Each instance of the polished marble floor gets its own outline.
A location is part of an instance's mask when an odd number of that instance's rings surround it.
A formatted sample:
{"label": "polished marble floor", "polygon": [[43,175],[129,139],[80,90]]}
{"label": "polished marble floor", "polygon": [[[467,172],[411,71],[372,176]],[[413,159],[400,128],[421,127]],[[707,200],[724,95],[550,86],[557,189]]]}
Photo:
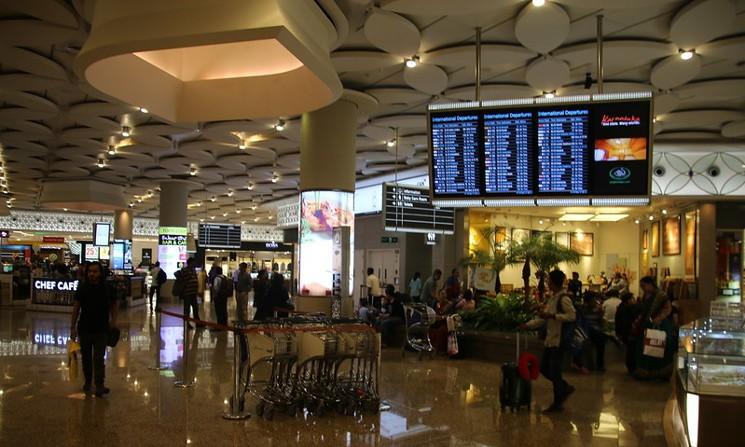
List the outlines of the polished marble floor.
{"label": "polished marble floor", "polygon": [[[563,414],[548,417],[539,413],[549,402],[550,386],[543,378],[534,383],[534,404],[530,412],[510,413],[499,408],[498,395],[500,372],[498,364],[470,360],[426,359],[419,361],[412,354],[402,359],[399,350],[383,350],[381,396],[391,404],[391,411],[360,417],[337,415],[288,417],[280,414],[270,422],[256,417],[236,422],[221,419],[231,392],[232,340],[228,335],[201,330],[189,331],[189,363],[197,380],[194,388],[178,389],[172,384],[181,374],[184,330],[176,318],[164,318],[158,338],[154,318],[145,307],[123,311],[119,323],[124,335],[120,344],[107,355],[107,383],[112,393],[103,399],[87,398],[80,392],[81,380],[68,365],[65,346],[69,331],[69,315],[0,309],[0,446],[265,446],[306,445],[350,446],[637,446],[652,447],[665,445],[662,427],[663,407],[671,389],[668,383],[640,383],[625,376],[621,362],[612,363],[604,375],[567,375],[568,380],[578,388]],[[147,369],[158,360],[169,368],[160,372]]]}

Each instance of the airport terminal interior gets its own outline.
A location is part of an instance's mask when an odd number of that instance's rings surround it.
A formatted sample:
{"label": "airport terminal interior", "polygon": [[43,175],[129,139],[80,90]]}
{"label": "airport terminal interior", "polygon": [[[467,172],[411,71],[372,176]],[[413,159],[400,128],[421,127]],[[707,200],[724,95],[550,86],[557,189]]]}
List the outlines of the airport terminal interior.
{"label": "airport terminal interior", "polygon": [[0,0],[0,192],[0,394],[0,446],[474,446],[725,447],[745,445],[736,427],[745,411],[745,251],[745,0]]}

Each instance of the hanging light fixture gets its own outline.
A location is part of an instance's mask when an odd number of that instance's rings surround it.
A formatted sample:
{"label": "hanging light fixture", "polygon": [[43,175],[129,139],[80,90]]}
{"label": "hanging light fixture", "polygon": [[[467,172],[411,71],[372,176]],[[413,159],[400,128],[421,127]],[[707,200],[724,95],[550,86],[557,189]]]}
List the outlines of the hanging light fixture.
{"label": "hanging light fixture", "polygon": [[234,194],[234,193],[233,189],[228,189],[227,195],[228,197],[232,197]]}
{"label": "hanging light fixture", "polygon": [[198,170],[196,166],[192,165],[191,167],[190,165],[189,175],[191,176],[195,176],[198,174]]}
{"label": "hanging light fixture", "polygon": [[246,140],[241,139],[240,143],[238,144],[238,148],[241,150],[246,150],[248,146],[247,145],[245,141]]}
{"label": "hanging light fixture", "polygon": [[131,128],[127,126],[122,126],[121,131],[120,133],[122,137],[127,138],[131,136]]}
{"label": "hanging light fixture", "polygon": [[679,50],[679,55],[681,59],[682,60],[687,61],[692,59],[695,53],[695,50],[681,50],[683,49]]}
{"label": "hanging light fixture", "polygon": [[145,114],[149,113],[148,109],[144,107],[138,107],[138,111],[142,112],[140,113],[145,113]]}
{"label": "hanging light fixture", "polygon": [[387,147],[391,148],[395,146],[396,144],[396,140],[395,138],[386,142]]}
{"label": "hanging light fixture", "polygon": [[406,59],[405,61],[405,65],[406,67],[411,69],[416,68],[420,60],[418,56],[413,56],[411,57]]}
{"label": "hanging light fixture", "polygon": [[532,2],[531,2],[534,7],[541,7],[545,5],[546,1],[547,0],[532,0]]}
{"label": "hanging light fixture", "polygon": [[279,176],[275,171],[272,175],[271,182],[273,183],[277,183],[279,179]]}
{"label": "hanging light fixture", "polygon": [[284,130],[285,128],[285,121],[281,119],[277,121],[277,122],[274,126],[274,128],[275,130],[280,132]]}
{"label": "hanging light fixture", "polygon": [[104,168],[106,165],[106,159],[102,156],[98,158],[96,165],[99,168]]}
{"label": "hanging light fixture", "polygon": [[247,185],[247,189],[249,190],[253,190],[255,186],[254,182],[253,181],[249,181]]}
{"label": "hanging light fixture", "polygon": [[116,146],[114,145],[108,145],[107,150],[107,154],[110,156],[115,156],[117,152]]}
{"label": "hanging light fixture", "polygon": [[217,198],[216,196],[212,196],[210,199],[211,202],[216,202]]}

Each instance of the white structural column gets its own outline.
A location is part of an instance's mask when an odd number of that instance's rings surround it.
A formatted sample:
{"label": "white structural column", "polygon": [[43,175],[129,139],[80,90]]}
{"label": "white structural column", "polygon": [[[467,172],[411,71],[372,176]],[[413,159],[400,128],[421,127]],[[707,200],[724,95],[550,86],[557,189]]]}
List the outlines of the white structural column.
{"label": "white structural column", "polygon": [[132,240],[133,236],[133,216],[131,210],[119,210],[114,212],[114,240]]}
{"label": "white structural column", "polygon": [[159,202],[160,208],[158,238],[159,236],[157,259],[169,280],[161,289],[164,296],[169,296],[172,284],[170,280],[174,278],[174,273],[187,261],[187,203],[189,191],[196,184],[185,180],[168,180],[161,182],[160,198]]}
{"label": "white structural column", "polygon": [[181,180],[168,180],[161,182],[161,186],[159,205],[159,223],[160,227],[187,227],[187,204],[189,189],[192,182]]}
{"label": "white structural column", "polygon": [[331,233],[334,227],[350,227],[351,239],[348,248],[349,254],[353,253],[355,169],[355,137],[357,126],[357,103],[342,99],[319,110],[303,114],[301,122],[301,163],[300,178],[301,200],[301,219],[299,231],[299,259],[298,294],[303,297],[297,301],[301,310],[330,312],[330,301],[328,297],[332,294],[335,248]]}

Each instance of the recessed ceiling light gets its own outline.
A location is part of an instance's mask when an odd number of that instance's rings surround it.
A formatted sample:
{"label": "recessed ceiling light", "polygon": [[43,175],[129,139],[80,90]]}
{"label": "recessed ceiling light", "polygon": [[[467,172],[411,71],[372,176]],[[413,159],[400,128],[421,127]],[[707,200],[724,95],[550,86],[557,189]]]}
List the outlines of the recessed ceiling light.
{"label": "recessed ceiling light", "polygon": [[681,59],[685,61],[692,59],[694,55],[695,51],[696,50],[680,50],[679,53]]}
{"label": "recessed ceiling light", "polygon": [[545,222],[541,219],[539,219],[538,223],[541,225]]}
{"label": "recessed ceiling light", "polygon": [[229,214],[226,212],[225,211],[222,215],[224,216],[222,217],[225,217]]}
{"label": "recessed ceiling light", "polygon": [[416,68],[419,62],[419,58],[418,56],[414,56],[405,60],[405,66],[408,68]]}
{"label": "recessed ceiling light", "polygon": [[652,215],[651,214],[648,218],[649,221],[653,221],[654,220],[654,216]]}
{"label": "recessed ceiling light", "polygon": [[636,224],[640,224],[640,220],[639,219],[635,219],[634,223]]}
{"label": "recessed ceiling light", "polygon": [[595,216],[594,214],[574,213],[568,213],[563,215],[558,219],[561,221],[585,221],[589,220]]}
{"label": "recessed ceiling light", "polygon": [[213,220],[217,217],[215,216],[210,216],[210,219]]}
{"label": "recessed ceiling light", "polygon": [[609,214],[598,214],[591,218],[590,221],[597,222],[616,222],[628,217],[628,214],[613,214],[607,213]]}
{"label": "recessed ceiling light", "polygon": [[204,222],[206,220],[204,218],[200,218],[200,222]]}
{"label": "recessed ceiling light", "polygon": [[274,125],[274,129],[277,131],[283,131],[285,128],[285,121],[280,119],[280,120],[276,121],[278,122]]}
{"label": "recessed ceiling light", "polygon": [[241,210],[240,209],[236,209],[235,212],[236,214],[240,214],[241,212]]}
{"label": "recessed ceiling light", "polygon": [[661,211],[663,215],[667,215],[668,213],[669,212],[665,209],[664,209]]}
{"label": "recessed ceiling light", "polygon": [[543,93],[543,96],[547,99],[551,99],[555,98],[556,94],[556,92],[554,91],[547,91]]}
{"label": "recessed ceiling light", "polygon": [[541,7],[545,5],[545,0],[532,0],[532,2],[531,2],[534,7]]}

